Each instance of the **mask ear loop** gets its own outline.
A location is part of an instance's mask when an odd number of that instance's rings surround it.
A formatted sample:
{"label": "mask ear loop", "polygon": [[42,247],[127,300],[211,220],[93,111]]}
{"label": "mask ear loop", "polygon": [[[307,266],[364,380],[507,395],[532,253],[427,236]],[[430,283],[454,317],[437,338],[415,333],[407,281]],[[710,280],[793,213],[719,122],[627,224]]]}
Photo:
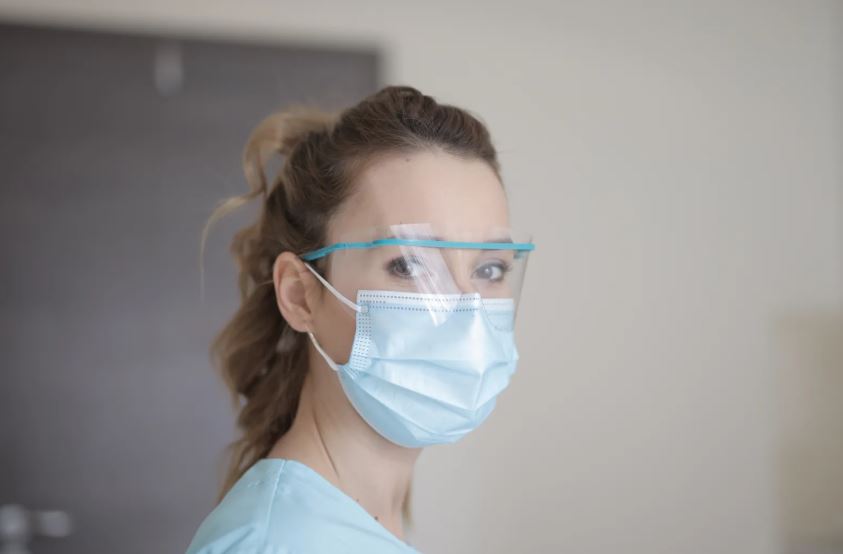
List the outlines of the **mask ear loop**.
{"label": "mask ear loop", "polygon": [[306,331],[312,343],[318,352],[323,358],[330,368],[336,372],[339,372],[339,368],[337,364],[333,361],[323,349],[320,345],[311,331]]}
{"label": "mask ear loop", "polygon": [[[308,263],[304,261],[304,264],[330,292],[348,307],[357,312],[366,312],[366,306],[360,306],[348,299],[337,290],[325,279]],[[339,367],[324,350],[319,343],[312,332],[308,329],[307,333],[312,343],[318,352],[323,358],[330,368],[336,372],[340,371]]]}
{"label": "mask ear loop", "polygon": [[337,299],[356,312],[365,312],[366,310],[365,306],[360,306],[347,298],[338,291],[308,263],[304,261],[304,264]]}

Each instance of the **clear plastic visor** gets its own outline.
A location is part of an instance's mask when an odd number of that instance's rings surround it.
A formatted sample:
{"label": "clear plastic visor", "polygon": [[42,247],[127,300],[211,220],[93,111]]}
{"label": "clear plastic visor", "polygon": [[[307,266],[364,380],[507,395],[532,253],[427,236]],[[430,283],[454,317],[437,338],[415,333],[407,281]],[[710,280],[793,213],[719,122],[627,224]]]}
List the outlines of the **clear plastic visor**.
{"label": "clear plastic visor", "polygon": [[345,298],[363,306],[374,299],[427,311],[435,324],[444,323],[451,313],[477,308],[500,314],[514,323],[528,256],[533,247],[528,235],[507,229],[489,229],[481,231],[438,230],[429,224],[407,224],[367,230],[349,235],[342,240],[301,256]]}

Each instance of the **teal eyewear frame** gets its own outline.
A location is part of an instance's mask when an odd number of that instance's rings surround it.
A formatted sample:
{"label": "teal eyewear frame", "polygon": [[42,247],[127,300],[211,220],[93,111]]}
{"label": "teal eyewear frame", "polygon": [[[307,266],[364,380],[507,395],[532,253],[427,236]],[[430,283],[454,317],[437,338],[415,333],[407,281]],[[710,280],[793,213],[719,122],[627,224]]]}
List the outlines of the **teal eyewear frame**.
{"label": "teal eyewear frame", "polygon": [[410,246],[423,247],[492,250],[516,250],[516,258],[527,252],[534,250],[535,246],[533,243],[500,242],[469,242],[417,239],[386,238],[365,242],[340,242],[302,254],[300,258],[305,261],[312,261],[323,257],[335,251],[353,249],[367,249],[382,246]]}

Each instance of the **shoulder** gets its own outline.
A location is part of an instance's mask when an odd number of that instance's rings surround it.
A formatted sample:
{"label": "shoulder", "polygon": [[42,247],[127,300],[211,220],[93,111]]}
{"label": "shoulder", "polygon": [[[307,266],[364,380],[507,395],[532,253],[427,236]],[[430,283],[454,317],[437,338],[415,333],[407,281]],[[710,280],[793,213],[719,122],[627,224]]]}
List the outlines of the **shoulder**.
{"label": "shoulder", "polygon": [[310,468],[293,460],[264,458],[248,470],[200,525],[186,554],[295,554],[365,552],[369,554],[416,552],[389,533],[352,499],[341,492]]}
{"label": "shoulder", "polygon": [[[295,551],[287,549],[285,545],[274,543],[272,539],[293,519],[301,516],[279,499],[279,489],[290,489],[294,477],[286,466],[286,460],[262,460],[254,465],[238,480],[221,501],[202,521],[185,554],[289,554]],[[286,511],[291,513],[278,513]]]}

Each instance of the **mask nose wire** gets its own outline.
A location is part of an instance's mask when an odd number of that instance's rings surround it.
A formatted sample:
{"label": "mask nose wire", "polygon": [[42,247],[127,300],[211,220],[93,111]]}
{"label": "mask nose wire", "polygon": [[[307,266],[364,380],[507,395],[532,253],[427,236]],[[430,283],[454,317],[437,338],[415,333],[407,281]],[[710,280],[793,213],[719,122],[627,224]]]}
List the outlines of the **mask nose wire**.
{"label": "mask nose wire", "polygon": [[360,306],[344,296],[324,278],[308,263],[304,261],[304,264],[317,278],[335,297],[348,307],[357,312],[366,312],[365,306]]}

